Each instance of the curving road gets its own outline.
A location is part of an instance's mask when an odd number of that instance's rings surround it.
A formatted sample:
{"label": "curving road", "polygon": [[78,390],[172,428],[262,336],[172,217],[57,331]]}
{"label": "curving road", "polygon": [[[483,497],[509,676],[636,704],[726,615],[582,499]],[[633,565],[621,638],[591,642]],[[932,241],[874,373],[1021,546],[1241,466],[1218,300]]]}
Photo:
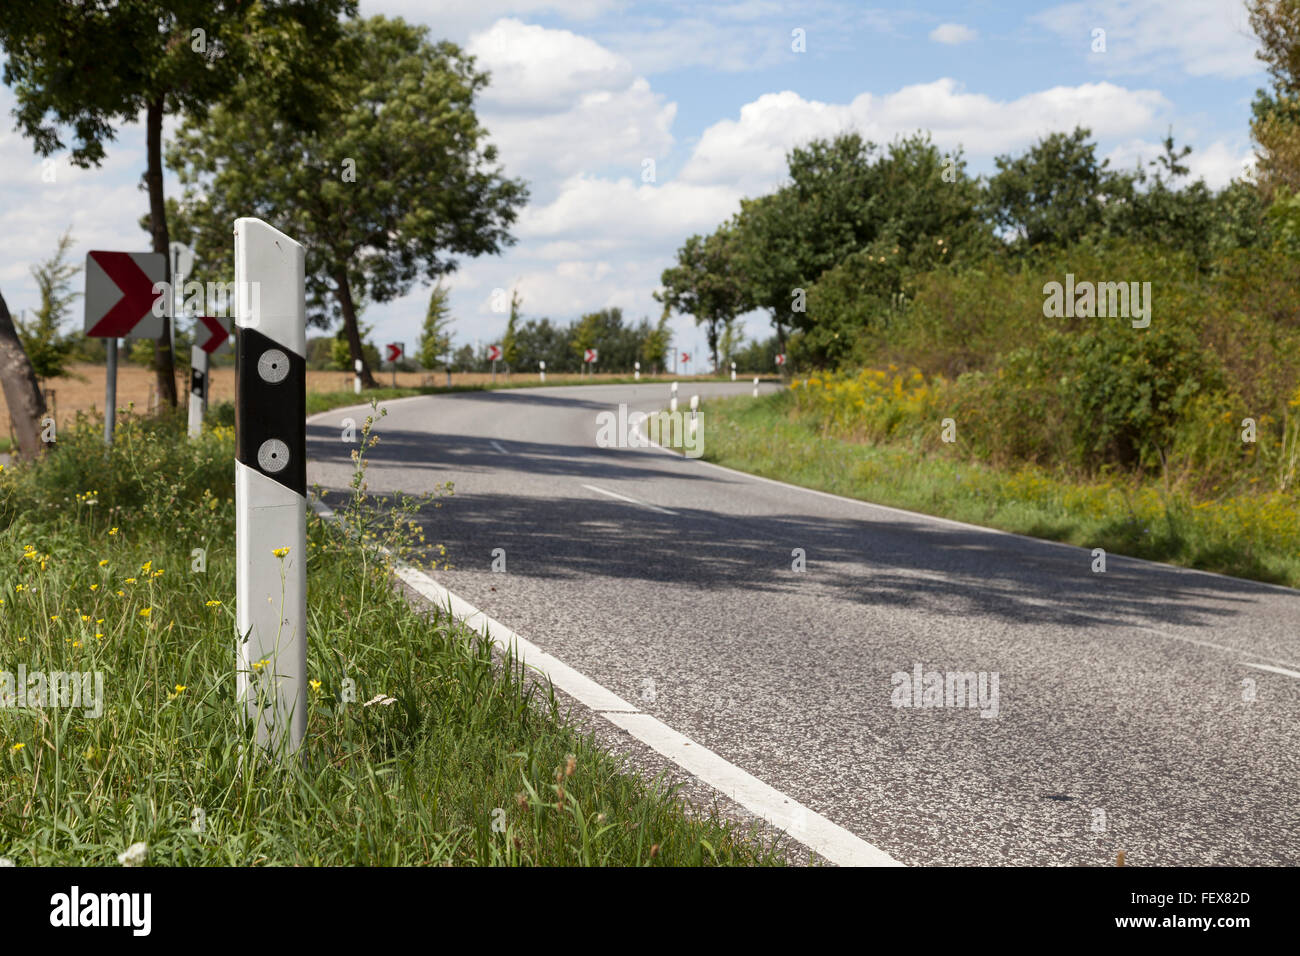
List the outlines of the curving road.
{"label": "curving road", "polygon": [[[1300,592],[1109,555],[1105,573],[1093,573],[1090,552],[802,490],[647,448],[597,448],[597,414],[621,403],[644,411],[667,405],[667,385],[574,387],[452,394],[388,402],[369,474],[370,490],[422,492],[450,479],[457,491],[429,521],[429,539],[447,545],[454,568],[431,576],[476,607],[700,746],[904,864],[1111,864],[1120,849],[1132,864],[1297,864],[1300,854]],[[345,489],[351,469],[339,426],[356,408],[314,416],[309,423],[309,482]],[[985,675],[986,698],[963,701],[959,678],[949,705],[947,673]],[[748,393],[750,385],[683,385],[680,396],[703,395],[706,450],[709,396]],[[506,573],[491,571],[496,548],[505,549]],[[792,570],[794,549],[804,549],[806,570]]]}

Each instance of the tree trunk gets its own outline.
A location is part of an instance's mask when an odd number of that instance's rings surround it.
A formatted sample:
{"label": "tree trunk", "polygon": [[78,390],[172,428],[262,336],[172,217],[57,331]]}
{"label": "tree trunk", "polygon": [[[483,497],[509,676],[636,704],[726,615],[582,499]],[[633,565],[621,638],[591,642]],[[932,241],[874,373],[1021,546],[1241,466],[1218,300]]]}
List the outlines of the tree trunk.
{"label": "tree trunk", "polygon": [[[150,204],[150,217],[153,251],[164,255],[167,263],[165,277],[169,285],[172,279],[169,235],[166,218],[161,148],[164,96],[160,94],[148,101],[146,130],[147,148],[147,167],[146,180]],[[176,386],[174,360],[171,344],[171,318],[164,314],[162,335],[155,341],[154,362],[158,394],[173,408],[177,406],[178,399]],[[168,312],[172,303],[169,296]]]}
{"label": "tree trunk", "polygon": [[33,459],[45,449],[40,436],[41,420],[47,410],[31,364],[20,341],[4,298],[0,294],[0,381],[13,425],[18,457]]}
{"label": "tree trunk", "polygon": [[350,291],[350,284],[345,271],[341,270],[335,276],[336,286],[335,290],[344,321],[344,326],[354,370],[359,359],[361,363],[361,376],[363,388],[379,388],[369,368],[364,355],[354,303]]}

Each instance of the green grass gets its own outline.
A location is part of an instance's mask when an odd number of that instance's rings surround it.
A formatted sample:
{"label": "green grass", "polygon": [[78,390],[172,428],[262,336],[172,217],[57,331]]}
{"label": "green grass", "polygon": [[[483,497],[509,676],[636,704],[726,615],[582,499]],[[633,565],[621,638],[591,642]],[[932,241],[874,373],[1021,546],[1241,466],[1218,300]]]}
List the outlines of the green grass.
{"label": "green grass", "polygon": [[[61,431],[59,446],[42,464],[0,473],[0,670],[102,672],[105,711],[97,719],[77,710],[0,708],[0,854],[22,865],[114,865],[127,846],[144,841],[150,863],[181,865],[746,865],[783,863],[779,850],[704,808],[689,808],[662,779],[646,779],[574,728],[546,686],[497,657],[483,640],[437,612],[417,613],[392,586],[389,568],[373,549],[359,547],[334,524],[309,519],[309,667],[314,689],[302,761],[267,763],[247,741],[236,717],[233,625],[234,557],[231,429],[218,425],[197,442],[185,442],[179,416],[150,422],[128,416],[107,462],[93,423]],[[380,541],[393,538],[407,519],[403,511],[371,510],[359,493],[360,509],[342,511],[349,526]],[[206,548],[206,568],[195,572],[193,549]],[[381,693],[396,703],[364,706]]]}
{"label": "green grass", "polygon": [[825,434],[819,422],[798,413],[789,391],[758,399],[736,398],[709,403],[704,459],[743,471],[858,499],[1071,544],[1300,588],[1300,504],[1294,494],[1264,493],[1212,501],[1194,500],[1185,491],[1166,491],[1160,484],[1126,479],[1069,480],[1039,469],[1001,470],[964,459],[951,446],[921,447],[915,442],[882,445],[855,442]]}

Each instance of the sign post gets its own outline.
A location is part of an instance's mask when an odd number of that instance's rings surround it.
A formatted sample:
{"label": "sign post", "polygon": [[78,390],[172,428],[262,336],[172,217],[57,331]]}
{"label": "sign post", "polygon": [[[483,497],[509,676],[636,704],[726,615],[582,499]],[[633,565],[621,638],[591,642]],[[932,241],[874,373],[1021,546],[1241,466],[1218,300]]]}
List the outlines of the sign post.
{"label": "sign post", "polygon": [[106,341],[106,382],[104,424],[104,440],[106,445],[112,445],[115,428],[116,406],[116,386],[117,372],[118,342],[116,337],[109,337]]}
{"label": "sign post", "polygon": [[209,357],[230,351],[230,334],[228,320],[209,316],[201,316],[196,319],[196,343],[191,350],[191,383],[188,416],[188,434],[190,438],[200,437],[210,388]]}
{"label": "sign post", "polygon": [[598,350],[594,348],[587,348],[584,353],[584,364],[588,366],[588,375],[594,373],[594,365],[598,358]]}
{"label": "sign post", "polygon": [[393,387],[397,388],[397,363],[403,357],[404,351],[404,345],[400,343],[390,343],[386,345],[387,355],[387,360],[392,364],[392,379]]}
{"label": "sign post", "polygon": [[[137,338],[156,338],[162,334],[164,313],[157,308],[157,284],[165,282],[168,262],[166,254],[149,252],[133,253],[110,251],[90,251],[87,256],[84,273],[85,334],[89,337],[106,337],[105,443],[112,444],[115,425],[117,360],[117,341],[118,337]],[[170,311],[169,301],[162,304]]]}
{"label": "sign post", "polygon": [[237,692],[245,720],[253,722],[256,742],[273,752],[297,752],[305,733],[307,689],[306,652],[306,513],[305,420],[306,348],[304,246],[256,218],[240,218],[235,221],[236,353],[236,582],[238,658]]}
{"label": "sign post", "polygon": [[209,370],[209,355],[200,347],[196,345],[191,347],[191,379],[187,434],[192,439],[201,435],[208,394]]}
{"label": "sign post", "polygon": [[488,348],[488,358],[491,362],[491,381],[494,385],[496,381],[496,363],[501,357],[502,351],[500,345],[490,345]]}

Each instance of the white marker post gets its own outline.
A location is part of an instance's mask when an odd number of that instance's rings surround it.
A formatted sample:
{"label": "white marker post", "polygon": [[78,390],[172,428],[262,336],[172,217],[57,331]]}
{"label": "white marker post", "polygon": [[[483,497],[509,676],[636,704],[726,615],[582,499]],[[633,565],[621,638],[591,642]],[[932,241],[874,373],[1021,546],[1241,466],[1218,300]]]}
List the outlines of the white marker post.
{"label": "white marker post", "polygon": [[354,361],[354,393],[359,395],[362,391],[362,376],[361,374],[363,365],[362,360],[358,359]]}
{"label": "white marker post", "polygon": [[640,374],[640,364],[638,360],[634,364],[634,380],[639,382]]}
{"label": "white marker post", "polygon": [[755,377],[753,381],[753,397],[757,399],[759,392],[759,378]]}
{"label": "white marker post", "polygon": [[188,436],[192,439],[201,435],[208,394],[209,372],[209,355],[201,346],[195,345],[191,347],[191,381],[188,411]]}
{"label": "white marker post", "polygon": [[670,412],[676,412],[678,403],[677,401],[678,383],[674,381],[671,383]]}
{"label": "white marker post", "polygon": [[730,362],[731,382],[735,382],[737,378],[736,369],[736,365],[734,361]]}
{"label": "white marker post", "polygon": [[258,219],[242,218],[235,221],[236,348],[236,526],[238,661],[238,696],[246,719],[254,723],[257,742],[274,753],[297,752],[305,732],[307,710],[305,405],[306,349],[304,247]]}
{"label": "white marker post", "polygon": [[692,394],[690,401],[690,406],[691,416],[689,422],[689,430],[693,436],[697,429],[697,418],[700,401],[698,394]]}
{"label": "white marker post", "polygon": [[546,365],[545,361],[539,361],[540,375],[540,381],[545,384],[546,376]]}

